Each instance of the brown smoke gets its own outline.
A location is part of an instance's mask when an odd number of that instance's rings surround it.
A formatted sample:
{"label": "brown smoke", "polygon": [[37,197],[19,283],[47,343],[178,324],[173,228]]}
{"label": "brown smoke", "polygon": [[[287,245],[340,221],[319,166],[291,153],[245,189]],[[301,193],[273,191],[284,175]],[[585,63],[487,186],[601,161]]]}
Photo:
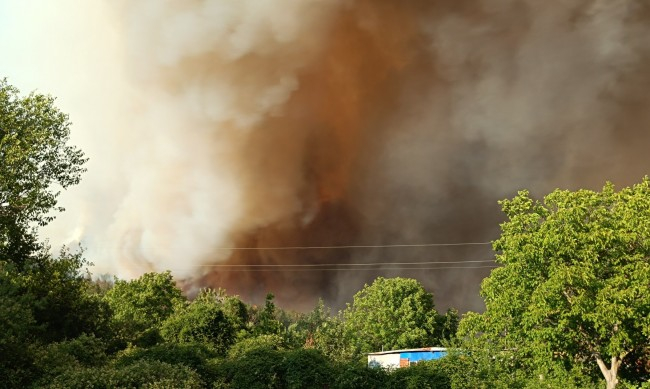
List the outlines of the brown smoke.
{"label": "brown smoke", "polygon": [[650,105],[650,5],[633,0],[511,1],[410,0],[308,0],[215,2],[142,0],[121,2],[113,14],[125,48],[126,67],[133,90],[129,129],[120,131],[124,185],[114,192],[117,204],[107,241],[114,242],[117,267],[133,273],[171,268],[196,286],[222,287],[256,301],[272,290],[281,305],[306,309],[320,296],[337,305],[351,298],[352,293],[379,275],[416,277],[435,293],[438,305],[481,310],[478,288],[489,269],[334,271],[226,271],[201,264],[309,264],[476,260],[492,258],[489,246],[306,250],[223,250],[227,247],[260,247],[358,245],[418,243],[483,242],[496,238],[501,216],[496,202],[526,187],[538,196],[556,188],[600,187],[606,179],[625,186],[638,180],[649,171]]}

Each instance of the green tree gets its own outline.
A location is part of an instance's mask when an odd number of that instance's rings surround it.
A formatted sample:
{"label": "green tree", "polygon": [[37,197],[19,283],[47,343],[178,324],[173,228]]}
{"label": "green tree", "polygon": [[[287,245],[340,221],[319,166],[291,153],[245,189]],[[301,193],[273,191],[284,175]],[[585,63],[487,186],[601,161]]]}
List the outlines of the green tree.
{"label": "green tree", "polygon": [[31,266],[16,275],[16,283],[20,286],[22,293],[31,296],[33,303],[31,307],[35,321],[40,327],[40,331],[34,332],[43,342],[51,342],[74,338],[83,334],[91,334],[101,337],[111,336],[109,326],[111,312],[107,303],[91,291],[90,275],[84,271],[88,263],[83,257],[83,252],[72,253],[64,247],[60,252],[58,257],[54,258],[48,253],[40,253],[38,259],[31,262]]}
{"label": "green tree", "polygon": [[34,225],[44,226],[54,218],[51,212],[63,210],[57,206],[57,200],[60,190],[78,183],[84,170],[83,166],[86,161],[82,152],[73,146],[68,145],[70,123],[67,116],[59,111],[54,105],[54,98],[40,94],[32,93],[24,97],[19,95],[19,91],[4,79],[0,81],[0,260],[14,262],[22,268],[27,257],[39,248],[34,236]]}
{"label": "green tree", "polygon": [[357,340],[359,335],[347,330],[340,312],[339,315],[330,317],[318,327],[314,335],[314,342],[315,348],[331,359],[338,362],[343,363],[365,362],[358,359],[362,352],[361,346]]}
{"label": "green tree", "polygon": [[0,264],[0,329],[0,368],[0,377],[4,383],[0,383],[0,387],[25,387],[29,381],[29,374],[33,361],[30,344],[34,342],[34,333],[38,328],[32,312],[33,301],[32,297],[23,293],[15,282],[15,278],[7,268],[10,266]]}
{"label": "green tree", "polygon": [[113,323],[118,336],[124,341],[142,345],[155,343],[159,335],[160,326],[174,311],[175,307],[183,303],[185,299],[181,291],[176,285],[170,272],[168,271],[163,273],[147,273],[137,279],[129,281],[116,280],[113,288],[107,291],[104,298],[114,312]]}
{"label": "green tree", "polygon": [[279,334],[283,332],[284,328],[283,324],[276,318],[276,307],[274,301],[274,296],[272,293],[268,293],[265,300],[265,305],[263,309],[253,309],[253,314],[251,315],[253,322],[252,334],[256,336],[266,334]]}
{"label": "green tree", "polygon": [[283,350],[287,349],[285,340],[282,336],[275,334],[266,334],[262,335],[254,336],[242,339],[233,345],[228,352],[228,357],[232,359],[240,358],[246,354],[256,349],[277,350]]}
{"label": "green tree", "polygon": [[326,307],[322,299],[319,299],[314,309],[306,314],[299,314],[293,323],[288,324],[287,337],[290,343],[298,347],[312,348],[315,347],[315,337],[318,330],[331,316],[330,309]]}
{"label": "green tree", "polygon": [[143,359],[126,366],[108,366],[70,369],[59,375],[44,387],[55,389],[80,388],[178,388],[196,389],[204,387],[202,380],[198,373],[183,364],[171,364],[154,360]]}
{"label": "green tree", "polygon": [[[408,368],[396,369],[390,373],[386,383],[382,386],[387,388],[422,389],[448,389],[451,385],[449,379],[444,370],[439,367],[436,361],[424,361]],[[471,385],[464,388],[473,387]]]}
{"label": "green tree", "polygon": [[402,278],[394,278],[388,279],[379,277],[371,285],[367,285],[354,296],[352,304],[347,306],[343,313],[345,338],[349,339],[355,343],[360,352],[371,352],[383,349],[390,349],[431,346],[438,344],[439,340],[436,336],[436,323],[438,315],[434,307],[433,295],[425,290],[417,280]]}
{"label": "green tree", "polygon": [[235,326],[223,311],[222,305],[214,291],[208,289],[200,292],[198,296],[190,303],[177,307],[175,312],[163,322],[160,331],[163,338],[167,341],[182,343],[202,342],[210,344],[219,354],[224,354],[235,341],[236,330]]}
{"label": "green tree", "polygon": [[451,340],[455,338],[458,327],[460,321],[460,317],[458,311],[454,308],[449,308],[445,314],[437,316],[437,330],[436,334],[437,338],[443,341],[447,341]]}
{"label": "green tree", "polygon": [[546,196],[542,202],[532,200],[526,191],[521,192],[513,199],[500,202],[508,220],[501,225],[502,236],[493,243],[501,268],[495,269],[483,283],[481,292],[486,304],[485,314],[469,314],[461,323],[460,334],[481,339],[495,349],[508,350],[543,379],[545,373],[561,370],[595,372],[599,370],[610,389],[618,383],[618,371],[628,355],[648,347],[650,334],[650,180],[646,177],[641,183],[617,192],[609,182],[601,192],[582,190],[573,192],[557,190]]}
{"label": "green tree", "polygon": [[188,367],[200,374],[204,387],[209,387],[208,383],[213,382],[217,377],[211,362],[219,355],[213,348],[204,343],[162,343],[146,348],[134,347],[126,349],[118,353],[112,363],[113,366],[119,369],[130,366],[142,361],[154,361],[161,362],[176,366],[181,365]]}
{"label": "green tree", "polygon": [[60,258],[55,259],[46,254],[20,273],[14,264],[0,262],[0,342],[0,355],[12,356],[8,358],[0,358],[0,375],[9,387],[24,387],[43,375],[52,374],[39,366],[43,366],[43,348],[47,349],[49,343],[53,342],[72,341],[82,336],[107,338],[111,336],[109,325],[110,311],[106,303],[97,296],[89,292],[90,281],[81,270],[84,264],[80,253],[73,254],[63,251]]}
{"label": "green tree", "polygon": [[219,300],[221,303],[221,308],[226,316],[232,323],[237,332],[246,331],[249,320],[249,314],[247,305],[237,296],[228,296],[223,289],[219,289],[216,293],[220,296]]}
{"label": "green tree", "polygon": [[215,369],[219,378],[212,385],[216,388],[278,388],[294,389],[305,388],[329,388],[335,380],[334,372],[330,361],[318,351],[312,349],[278,350],[273,347],[256,347],[236,356],[220,361]]}

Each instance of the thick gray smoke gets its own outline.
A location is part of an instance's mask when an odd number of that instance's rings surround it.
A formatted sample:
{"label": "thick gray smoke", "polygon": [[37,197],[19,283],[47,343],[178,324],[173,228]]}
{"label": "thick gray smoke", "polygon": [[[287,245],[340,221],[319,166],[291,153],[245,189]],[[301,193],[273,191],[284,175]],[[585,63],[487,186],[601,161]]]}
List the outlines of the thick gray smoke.
{"label": "thick gray smoke", "polygon": [[[478,287],[490,269],[347,271],[226,271],[203,264],[296,264],[476,260],[492,258],[489,246],[393,249],[305,250],[227,250],[223,247],[314,246],[488,241],[498,236],[499,210],[496,201],[526,187],[539,196],[557,187],[598,187],[608,180],[627,186],[648,173],[650,161],[646,153],[650,132],[650,3],[628,0],[578,0],[558,2],[487,0],[480,1],[428,0],[401,2],[389,0],[176,1],[140,0],[114,3],[97,28],[114,32],[114,67],[121,70],[109,95],[120,97],[119,108],[112,111],[111,126],[74,131],[99,131],[107,141],[90,147],[90,157],[103,162],[91,166],[85,184],[66,198],[70,216],[51,226],[63,236],[75,229],[99,270],[134,276],[145,271],[171,269],[191,286],[220,286],[254,300],[273,290],[282,306],[309,307],[319,295],[335,304],[350,300],[351,294],[380,274],[416,277],[436,294],[438,305],[480,310]],[[95,93],[92,80],[86,84],[88,95]]]}

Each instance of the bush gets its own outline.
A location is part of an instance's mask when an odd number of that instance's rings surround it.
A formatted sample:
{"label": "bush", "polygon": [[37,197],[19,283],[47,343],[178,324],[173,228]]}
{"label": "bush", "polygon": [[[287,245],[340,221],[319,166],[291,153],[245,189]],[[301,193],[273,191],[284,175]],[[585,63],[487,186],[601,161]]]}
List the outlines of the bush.
{"label": "bush", "polygon": [[198,298],[191,303],[185,305],[177,308],[175,312],[166,320],[163,322],[160,333],[167,342],[189,343],[203,342],[210,343],[223,356],[235,341],[235,327],[231,321],[223,311],[219,302],[207,296],[203,298]]}
{"label": "bush", "polygon": [[228,357],[234,359],[241,358],[246,354],[256,349],[281,350],[285,348],[284,339],[279,335],[272,334],[274,335],[261,335],[243,339],[232,346],[228,353]]}
{"label": "bush", "polygon": [[288,388],[326,388],[333,380],[333,370],[328,359],[323,354],[316,350],[310,349],[300,349],[286,352],[283,358],[283,363],[286,383]]}
{"label": "bush", "polygon": [[33,368],[37,373],[40,382],[45,383],[49,382],[54,378],[71,370],[87,367],[101,366],[106,363],[107,359],[105,351],[106,347],[103,341],[92,336],[83,335],[75,339],[50,344],[44,347],[34,348],[34,364]]}
{"label": "bush", "polygon": [[217,352],[207,345],[198,343],[186,344],[163,343],[149,348],[134,348],[128,349],[119,354],[114,363],[116,367],[121,368],[133,365],[142,360],[162,362],[172,365],[182,365],[190,368],[196,371],[201,377],[204,383],[211,382],[216,379],[216,373],[209,360],[217,356]]}
{"label": "bush", "polygon": [[214,383],[215,388],[242,388],[253,389],[286,388],[330,388],[337,374],[331,363],[321,352],[311,349],[302,349],[287,351],[276,350],[271,347],[256,347],[234,358],[220,361],[217,365],[216,371],[219,378]]}
{"label": "bush", "polygon": [[383,369],[368,368],[365,364],[357,363],[342,363],[334,368],[334,379],[332,387],[336,389],[346,389],[350,388],[361,389],[375,389],[384,388],[389,376],[387,371]]}
{"label": "bush", "polygon": [[56,377],[47,387],[59,389],[88,388],[105,389],[112,388],[134,388],[138,387],[147,388],[186,388],[191,389],[204,387],[198,374],[188,367],[181,365],[172,365],[167,363],[156,361],[140,360],[131,365],[122,367],[115,366],[111,367],[81,368],[72,369]]}
{"label": "bush", "polygon": [[246,353],[237,359],[224,360],[217,364],[217,373],[220,378],[214,385],[218,388],[270,389],[284,388],[284,367],[282,363],[282,352],[267,348],[258,348]]}
{"label": "bush", "polygon": [[427,362],[421,362],[413,366],[406,368],[397,369],[391,372],[386,386],[387,388],[412,389],[444,389],[451,388],[451,384],[449,379],[441,368],[432,360]]}

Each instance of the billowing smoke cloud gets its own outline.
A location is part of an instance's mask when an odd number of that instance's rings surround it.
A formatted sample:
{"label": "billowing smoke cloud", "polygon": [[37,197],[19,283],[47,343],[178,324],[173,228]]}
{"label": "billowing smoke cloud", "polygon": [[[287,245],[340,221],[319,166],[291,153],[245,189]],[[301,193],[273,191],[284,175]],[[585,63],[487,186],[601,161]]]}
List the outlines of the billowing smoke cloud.
{"label": "billowing smoke cloud", "polygon": [[350,300],[351,294],[378,275],[416,277],[437,294],[438,305],[480,310],[478,287],[490,269],[335,271],[256,271],[226,271],[213,264],[304,264],[478,260],[491,258],[490,246],[474,246],[316,250],[227,250],[231,247],[248,248],[488,241],[498,236],[499,208],[496,201],[526,187],[539,196],[557,187],[598,187],[608,180],[627,186],[648,173],[650,162],[646,152],[650,139],[650,5],[633,0],[576,0],[567,2],[419,0],[400,2],[389,0],[179,1],[124,1],[111,7],[104,23],[118,36],[115,64],[121,75],[112,93],[122,97],[119,124],[93,130],[111,133],[110,140],[92,148],[110,172],[104,180],[87,177],[92,182],[66,197],[66,206],[75,216],[52,226],[69,234],[73,225],[99,270],[134,276],[145,271],[171,269],[189,285],[222,287],[256,301],[272,290],[282,305],[305,308],[321,295],[334,304]]}

